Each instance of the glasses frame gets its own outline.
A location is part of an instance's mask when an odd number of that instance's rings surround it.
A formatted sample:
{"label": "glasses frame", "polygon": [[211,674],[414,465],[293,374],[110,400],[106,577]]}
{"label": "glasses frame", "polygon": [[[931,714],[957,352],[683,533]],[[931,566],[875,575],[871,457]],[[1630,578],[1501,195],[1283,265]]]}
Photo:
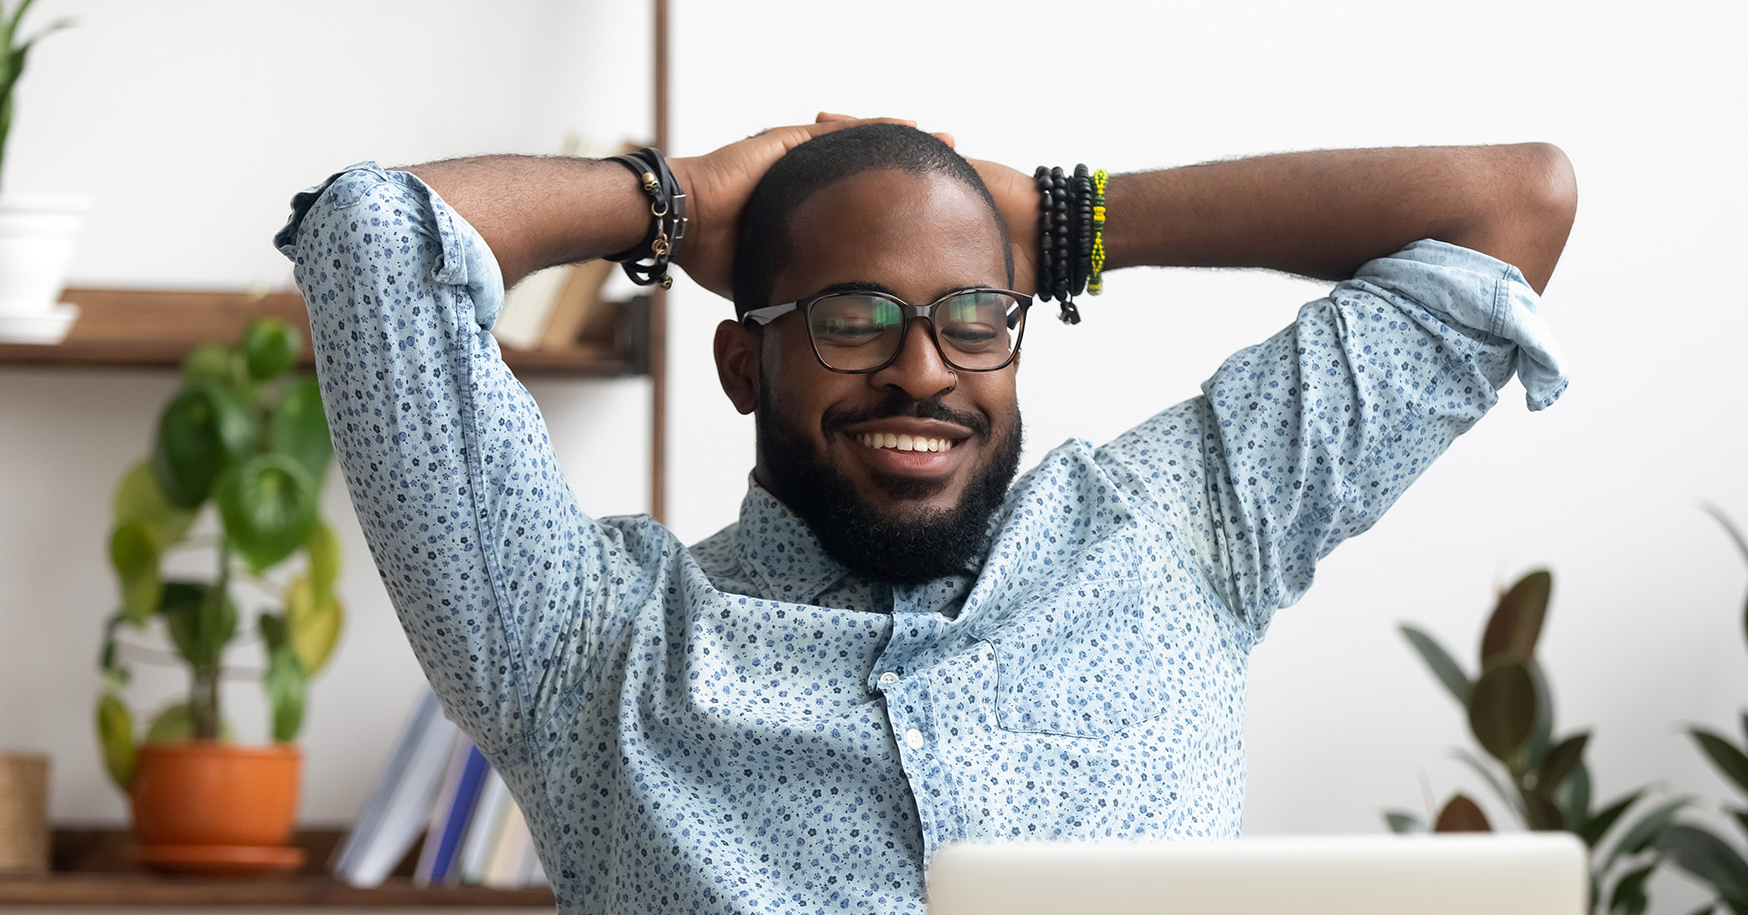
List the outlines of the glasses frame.
{"label": "glasses frame", "polygon": [[[902,354],[911,321],[917,318],[928,318],[928,335],[943,363],[957,371],[976,372],[1000,371],[1008,367],[1019,354],[1024,334],[1027,314],[1034,301],[1033,296],[995,287],[975,287],[953,291],[926,305],[912,305],[893,295],[877,290],[837,290],[785,303],[748,310],[741,318],[742,323],[751,322],[763,326],[792,311],[801,311],[811,347],[818,363],[829,371],[845,374],[869,374],[889,368]],[[900,328],[900,345],[884,363],[865,369],[837,368],[827,363],[821,354],[814,336],[810,313],[816,303],[825,299],[845,295],[868,296],[885,300],[899,307],[903,318]],[[1017,307],[1010,319],[1010,330],[1017,326],[1018,332],[1007,358],[998,365],[985,368],[966,367],[955,362],[940,343],[935,313],[939,306],[958,296],[972,293],[996,293],[1009,296],[1016,300]]]}

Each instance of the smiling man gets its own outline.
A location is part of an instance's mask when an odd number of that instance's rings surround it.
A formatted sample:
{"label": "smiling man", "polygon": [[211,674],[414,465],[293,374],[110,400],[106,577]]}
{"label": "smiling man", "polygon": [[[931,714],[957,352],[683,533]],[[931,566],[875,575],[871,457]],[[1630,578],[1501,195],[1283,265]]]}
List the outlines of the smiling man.
{"label": "smiling man", "polygon": [[1196,396],[1175,406],[1137,403],[1137,427],[1103,446],[1069,441],[1015,481],[1021,426],[1015,387],[1033,289],[1052,283],[1033,178],[992,163],[963,161],[944,141],[905,126],[824,117],[814,125],[774,130],[671,167],[691,209],[678,261],[693,279],[735,300],[736,318],[719,325],[714,352],[724,393],[757,423],[757,455],[738,523],[689,548],[648,517],[588,518],[571,498],[532,400],[504,367],[489,332],[507,284],[547,265],[659,250],[678,226],[669,204],[621,163],[523,157],[452,160],[395,172],[361,164],[298,196],[280,244],[307,299],[328,418],[364,532],[413,647],[445,706],[504,775],[526,814],[563,911],[921,911],[929,856],[964,839],[1235,836],[1242,820],[1244,682],[1249,653],[1276,609],[1298,600],[1330,548],[1367,528],[1517,373],[1535,410],[1565,389],[1557,352],[1532,310],[1571,228],[1576,193],[1565,157],[1548,145],[1296,153],[1111,177],[1100,244],[1107,266],[1251,266],[1326,278],[1335,285],[1277,335],[1226,360]]}

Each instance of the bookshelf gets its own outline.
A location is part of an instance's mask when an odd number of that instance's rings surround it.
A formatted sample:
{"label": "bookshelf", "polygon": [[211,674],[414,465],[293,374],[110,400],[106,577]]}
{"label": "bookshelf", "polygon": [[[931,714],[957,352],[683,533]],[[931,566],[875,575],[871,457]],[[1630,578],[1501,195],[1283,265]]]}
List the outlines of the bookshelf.
{"label": "bookshelf", "polygon": [[378,888],[363,889],[346,886],[325,873],[325,865],[345,832],[338,828],[315,828],[298,831],[291,843],[306,850],[306,864],[299,872],[259,878],[223,878],[159,875],[130,860],[131,832],[112,828],[62,828],[54,831],[51,872],[41,875],[0,874],[0,906],[170,908],[237,907],[464,908],[552,909],[556,905],[550,888],[502,890],[471,886],[421,888],[413,886],[409,875],[419,849],[415,847],[390,879]]}

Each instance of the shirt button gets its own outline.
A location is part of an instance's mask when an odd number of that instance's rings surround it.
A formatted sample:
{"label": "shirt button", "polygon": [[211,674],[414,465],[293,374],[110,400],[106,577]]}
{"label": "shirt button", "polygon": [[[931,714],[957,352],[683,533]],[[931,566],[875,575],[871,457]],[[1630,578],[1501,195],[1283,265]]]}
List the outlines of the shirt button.
{"label": "shirt button", "polygon": [[923,737],[919,730],[913,728],[907,731],[905,735],[905,742],[913,750],[922,748],[924,742]]}
{"label": "shirt button", "polygon": [[896,673],[888,671],[882,674],[878,679],[878,684],[882,686],[888,686],[897,682],[900,678]]}

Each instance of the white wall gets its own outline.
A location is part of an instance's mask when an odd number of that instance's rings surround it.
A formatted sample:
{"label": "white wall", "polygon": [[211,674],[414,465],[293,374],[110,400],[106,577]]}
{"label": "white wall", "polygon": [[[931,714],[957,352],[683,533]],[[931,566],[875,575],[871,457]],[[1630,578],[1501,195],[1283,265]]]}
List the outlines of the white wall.
{"label": "white wall", "polygon": [[[1398,621],[1417,620],[1469,657],[1496,585],[1537,564],[1554,568],[1557,591],[1544,646],[1564,728],[1595,727],[1591,760],[1605,795],[1649,781],[1718,798],[1724,791],[1676,730],[1686,720],[1728,729],[1748,690],[1740,611],[1748,573],[1696,502],[1710,498],[1748,524],[1748,433],[1733,395],[1748,379],[1737,353],[1748,329],[1748,295],[1738,283],[1748,186],[1741,167],[1748,82],[1726,2],[1665,4],[1656,15],[1625,15],[1613,5],[1478,1],[1460,6],[1374,2],[1207,4],[848,4],[675,0],[674,152],[691,154],[822,109],[899,115],[957,134],[961,151],[1018,165],[1088,163],[1119,171],[1291,148],[1551,140],[1565,147],[1578,169],[1582,210],[1543,310],[1574,366],[1572,391],[1549,413],[1528,415],[1515,384],[1494,415],[1456,446],[1373,532],[1336,552],[1303,604],[1284,613],[1254,659],[1248,828],[1257,832],[1371,831],[1382,807],[1421,808],[1423,778],[1437,795],[1479,788],[1447,755],[1464,737],[1460,717],[1394,631]],[[551,149],[571,126],[614,135],[641,130],[644,26],[637,4],[537,2],[463,3],[241,4],[207,0],[40,0],[42,16],[75,11],[83,25],[38,49],[6,176],[18,189],[81,189],[100,198],[76,268],[83,283],[239,285],[282,282],[287,271],[265,244],[290,192],[357,158],[408,161],[475,151]],[[101,563],[104,497],[115,474],[144,444],[149,411],[169,387],[160,376],[0,369],[0,744],[55,751],[58,817],[118,816],[119,805],[100,784],[86,734],[93,644],[111,589]],[[1277,276],[1185,271],[1116,273],[1079,328],[1036,321],[1021,382],[1033,458],[1070,435],[1102,441],[1194,390],[1226,354],[1277,329],[1318,286]],[[354,531],[347,587],[355,625],[312,710],[309,816],[342,819],[356,802],[416,677]],[[751,459],[751,425],[722,402],[709,361],[709,333],[728,307],[683,282],[673,296],[670,521],[684,539],[700,538],[733,518]],[[537,386],[586,507],[600,514],[641,506],[643,454],[590,446],[600,438],[643,440],[641,386],[558,383]]]}

